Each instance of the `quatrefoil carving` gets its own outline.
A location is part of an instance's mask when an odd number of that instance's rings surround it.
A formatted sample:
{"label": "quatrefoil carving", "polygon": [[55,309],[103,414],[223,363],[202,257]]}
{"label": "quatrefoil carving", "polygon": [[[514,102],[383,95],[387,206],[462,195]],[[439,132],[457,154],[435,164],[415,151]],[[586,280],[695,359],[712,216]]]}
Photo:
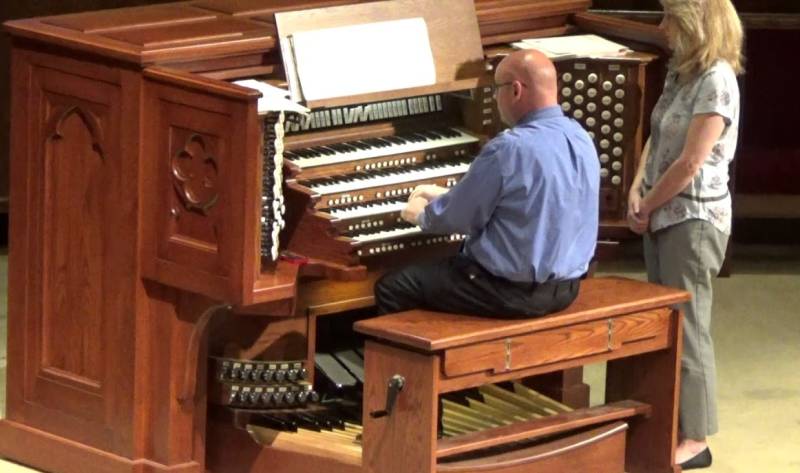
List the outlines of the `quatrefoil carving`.
{"label": "quatrefoil carving", "polygon": [[218,168],[216,158],[209,153],[205,142],[200,135],[194,134],[187,141],[181,150],[172,159],[172,169],[174,186],[187,210],[195,210],[205,214],[217,203],[219,196],[217,190]]}

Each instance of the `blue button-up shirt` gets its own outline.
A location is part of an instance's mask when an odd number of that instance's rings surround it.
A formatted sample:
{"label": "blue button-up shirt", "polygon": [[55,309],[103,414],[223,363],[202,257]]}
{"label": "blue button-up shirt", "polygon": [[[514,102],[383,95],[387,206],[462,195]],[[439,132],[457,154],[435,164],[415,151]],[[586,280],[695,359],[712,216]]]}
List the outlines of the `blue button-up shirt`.
{"label": "blue button-up shirt", "polygon": [[427,232],[443,234],[455,233],[468,235],[462,251],[492,273],[510,280],[523,282],[571,279],[585,274],[596,247],[599,218],[599,161],[592,140],[576,121],[566,117],[558,106],[554,106],[529,113],[512,128],[498,135],[483,148],[459,183],[449,191],[430,202],[419,216],[419,226]]}

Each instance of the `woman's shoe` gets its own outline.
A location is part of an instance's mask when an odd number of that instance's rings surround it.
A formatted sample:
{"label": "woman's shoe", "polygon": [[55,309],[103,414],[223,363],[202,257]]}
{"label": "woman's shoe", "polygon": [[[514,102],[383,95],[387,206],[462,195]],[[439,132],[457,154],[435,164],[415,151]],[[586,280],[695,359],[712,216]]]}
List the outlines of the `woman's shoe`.
{"label": "woman's shoe", "polygon": [[702,451],[697,454],[693,457],[687,460],[680,464],[681,470],[689,470],[694,469],[707,468],[711,466],[712,462],[712,455],[708,447]]}

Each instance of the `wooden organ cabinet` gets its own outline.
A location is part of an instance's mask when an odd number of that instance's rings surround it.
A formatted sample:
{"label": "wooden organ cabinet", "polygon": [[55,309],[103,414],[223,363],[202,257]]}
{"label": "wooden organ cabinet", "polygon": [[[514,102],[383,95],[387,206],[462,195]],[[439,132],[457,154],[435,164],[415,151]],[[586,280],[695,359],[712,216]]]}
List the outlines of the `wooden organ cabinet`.
{"label": "wooden organ cabinet", "polygon": [[[643,471],[672,471],[670,446],[674,439],[675,365],[680,348],[679,315],[668,307],[686,295],[631,282],[598,281],[570,314],[558,316],[574,325],[564,329],[548,319],[509,328],[497,321],[474,336],[442,338],[435,314],[370,320],[373,281],[393,266],[456,251],[462,235],[429,236],[397,220],[403,199],[419,183],[455,184],[479,148],[499,130],[491,97],[489,64],[515,39],[590,31],[645,45],[661,40],[654,28],[585,13],[591,2],[574,0],[405,0],[371,3],[329,0],[194,0],[169,4],[13,21],[5,25],[12,38],[12,145],[7,418],[0,421],[0,455],[53,473],[352,472],[393,473],[447,471],[557,472],[554,466],[528,467],[512,449],[497,453],[506,467],[490,468],[472,450],[544,435],[550,444],[519,447],[548,459],[556,449],[573,465],[588,465],[595,451],[611,471]],[[281,85],[285,79],[278,43],[279,33],[409,17],[425,18],[438,71],[436,85],[310,102],[311,116],[259,111],[260,92],[231,82],[248,78]],[[562,107],[593,132],[603,164],[603,239],[619,237],[627,190],[642,143],[648,52],[624,58],[559,62]],[[641,354],[646,356],[639,364],[608,365],[616,384],[606,393],[610,406],[586,409],[585,389],[574,376],[581,363]],[[449,440],[435,448],[436,437],[399,440],[413,446],[403,459],[384,438],[401,439],[411,420],[389,433],[381,423],[397,400],[399,412],[408,411],[410,395],[422,420]],[[513,336],[542,341],[558,339],[575,327],[589,337],[583,353],[511,359]],[[467,368],[481,343],[489,353],[505,347],[505,373],[485,377]],[[382,375],[395,361],[430,382]],[[625,451],[626,416],[657,419],[632,428]],[[622,380],[629,370],[638,379],[661,373],[648,388]],[[571,456],[572,444],[596,445],[604,447]],[[442,376],[429,369],[440,354],[447,359]],[[521,431],[515,425],[550,415],[554,417]],[[590,302],[606,295],[610,309],[592,309]],[[473,456],[436,467],[436,457]],[[501,332],[506,345],[497,345],[491,336]],[[650,461],[636,455],[658,448]],[[568,427],[582,428],[572,439]]]}

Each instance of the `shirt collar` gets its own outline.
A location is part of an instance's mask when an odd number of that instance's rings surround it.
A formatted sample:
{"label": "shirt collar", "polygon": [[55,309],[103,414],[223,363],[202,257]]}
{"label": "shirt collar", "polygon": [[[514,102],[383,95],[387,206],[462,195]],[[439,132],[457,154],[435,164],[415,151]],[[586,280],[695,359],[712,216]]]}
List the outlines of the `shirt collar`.
{"label": "shirt collar", "polygon": [[564,116],[563,112],[560,106],[556,105],[547,107],[530,112],[523,116],[516,125],[521,125],[531,123],[538,120],[543,119],[555,118]]}

